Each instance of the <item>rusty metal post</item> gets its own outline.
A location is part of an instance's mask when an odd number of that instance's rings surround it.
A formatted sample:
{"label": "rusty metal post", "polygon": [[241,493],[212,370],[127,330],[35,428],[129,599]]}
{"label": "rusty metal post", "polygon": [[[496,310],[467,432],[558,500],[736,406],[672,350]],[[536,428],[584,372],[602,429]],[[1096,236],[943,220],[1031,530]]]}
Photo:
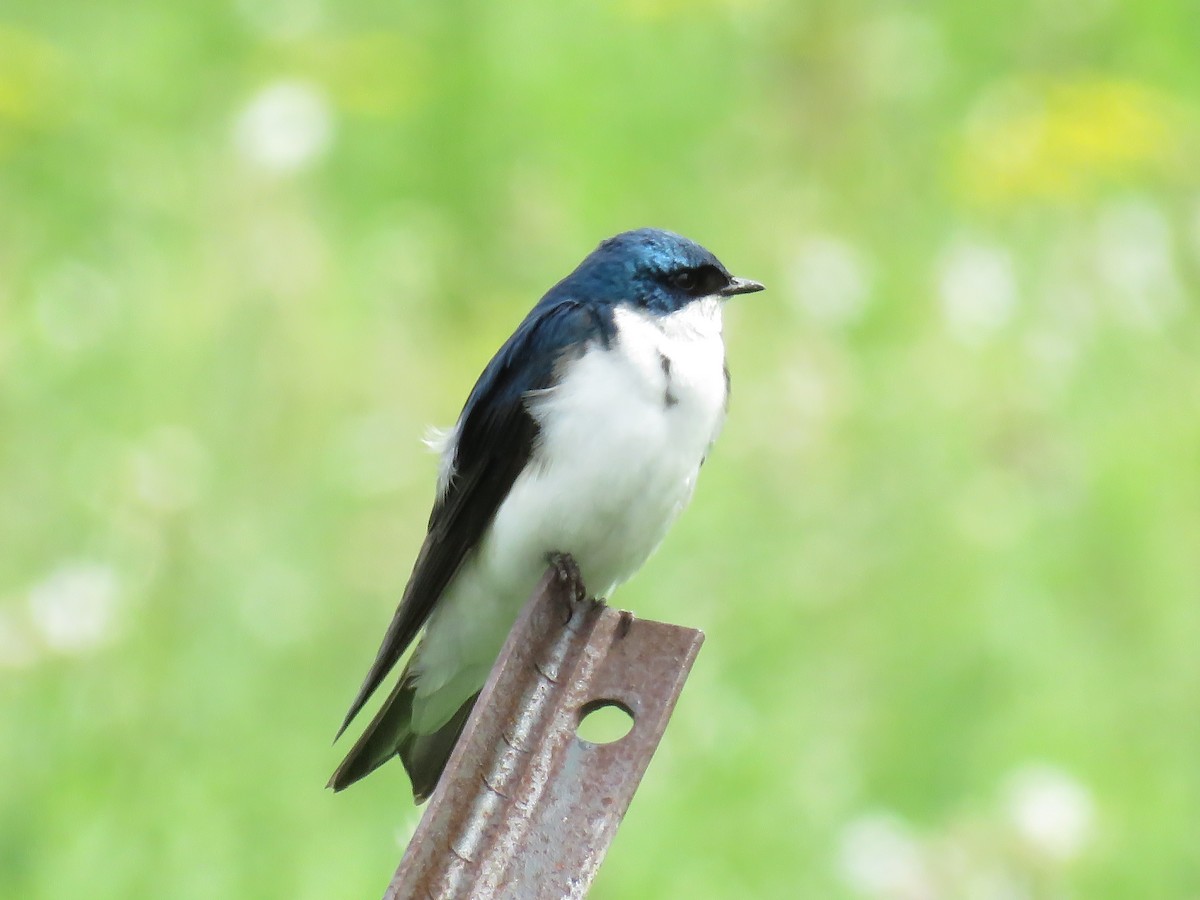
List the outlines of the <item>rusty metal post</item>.
{"label": "rusty metal post", "polygon": [[[701,631],[636,618],[592,600],[574,601],[575,586],[549,570],[515,624],[386,893],[384,900],[555,900],[584,897],[655,750],[703,640]],[[628,734],[610,744],[594,744],[576,736],[578,725],[589,710],[606,705],[616,705],[630,714],[634,723]]]}

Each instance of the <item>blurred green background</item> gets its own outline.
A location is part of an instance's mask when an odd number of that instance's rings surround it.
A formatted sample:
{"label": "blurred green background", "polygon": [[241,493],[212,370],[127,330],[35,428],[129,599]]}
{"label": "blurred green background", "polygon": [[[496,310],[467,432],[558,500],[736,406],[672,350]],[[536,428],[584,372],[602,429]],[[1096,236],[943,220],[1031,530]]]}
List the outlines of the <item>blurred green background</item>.
{"label": "blurred green background", "polygon": [[365,898],[380,896],[417,818],[398,764],[337,797],[322,787],[346,745],[329,746],[409,572],[432,497],[436,461],[419,444],[426,424],[451,424],[479,370],[537,297],[607,234],[647,224],[673,228],[710,246],[734,272],[766,281],[770,291],[729,305],[726,329],[734,387],[730,418],[691,507],[657,556],[615,599],[641,615],[702,627],[709,637],[667,735],[596,884],[594,898],[1193,898],[1200,895],[1200,219],[1200,13],[1192,0],[1062,0],[794,3],[771,0],[384,3],[278,0],[9,3],[0,12],[0,831],[0,897]]}

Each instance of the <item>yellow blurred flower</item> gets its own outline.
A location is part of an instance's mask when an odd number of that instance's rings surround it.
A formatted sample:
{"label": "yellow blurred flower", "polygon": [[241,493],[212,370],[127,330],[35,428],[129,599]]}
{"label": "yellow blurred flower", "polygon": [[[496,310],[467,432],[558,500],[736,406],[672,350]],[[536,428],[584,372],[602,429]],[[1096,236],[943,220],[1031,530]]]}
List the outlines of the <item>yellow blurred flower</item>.
{"label": "yellow blurred flower", "polygon": [[0,25],[0,150],[4,147],[16,132],[38,129],[60,118],[63,112],[62,80],[63,70],[61,56],[53,45],[29,31]]}
{"label": "yellow blurred flower", "polygon": [[1186,146],[1194,142],[1196,111],[1170,95],[1136,82],[1102,78],[1057,82],[1022,78],[987,92],[969,117],[957,148],[954,170],[957,190],[969,201],[991,206],[1002,206],[1031,199],[1080,200],[1097,193],[1104,185],[1172,175],[1184,163]]}

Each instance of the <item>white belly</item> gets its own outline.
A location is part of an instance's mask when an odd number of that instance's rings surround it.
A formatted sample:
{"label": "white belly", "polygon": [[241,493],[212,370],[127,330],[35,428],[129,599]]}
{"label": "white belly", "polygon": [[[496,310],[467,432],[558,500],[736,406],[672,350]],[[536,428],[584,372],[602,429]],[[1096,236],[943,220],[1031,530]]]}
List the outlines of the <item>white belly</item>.
{"label": "white belly", "polygon": [[646,561],[691,497],[701,463],[723,424],[727,389],[719,300],[697,301],[670,317],[656,319],[628,310],[617,311],[617,335],[608,351],[593,348],[569,366],[566,377],[555,387],[530,399],[530,410],[540,426],[540,442],[529,465],[514,484],[476,554],[448,588],[431,621],[417,658],[420,678],[413,722],[423,731],[436,727],[479,687],[495,659],[514,618],[547,566],[547,554],[567,551],[577,560],[589,591],[605,597]]}

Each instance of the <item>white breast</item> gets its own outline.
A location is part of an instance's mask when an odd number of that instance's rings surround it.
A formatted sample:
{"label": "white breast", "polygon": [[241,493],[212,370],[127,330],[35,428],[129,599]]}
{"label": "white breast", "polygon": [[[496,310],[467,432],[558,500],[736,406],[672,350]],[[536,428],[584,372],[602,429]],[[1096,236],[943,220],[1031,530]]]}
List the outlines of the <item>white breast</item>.
{"label": "white breast", "polygon": [[[420,695],[439,690],[447,699],[429,708],[430,722],[453,708],[454,683],[473,684],[490,666],[515,615],[545,569],[547,553],[570,552],[578,562],[589,591],[604,597],[644,564],[692,496],[700,465],[723,424],[727,396],[720,299],[700,299],[671,316],[655,317],[626,307],[615,311],[616,336],[609,348],[592,347],[570,365],[559,384],[530,398],[529,407],[540,428],[540,438],[529,466],[517,479],[474,558],[460,571],[435,612],[419,655],[422,680]],[[479,671],[468,674],[463,667],[471,659]]]}
{"label": "white breast", "polygon": [[496,554],[506,558],[534,557],[537,563],[551,549],[573,553],[591,590],[605,594],[632,575],[648,558],[691,496],[700,465],[723,424],[726,395],[720,302],[715,299],[696,302],[670,317],[654,317],[625,307],[615,312],[616,340],[610,349],[593,348],[571,366],[561,384],[530,401],[530,408],[542,431],[533,466],[521,477],[498,514],[493,533]]}

